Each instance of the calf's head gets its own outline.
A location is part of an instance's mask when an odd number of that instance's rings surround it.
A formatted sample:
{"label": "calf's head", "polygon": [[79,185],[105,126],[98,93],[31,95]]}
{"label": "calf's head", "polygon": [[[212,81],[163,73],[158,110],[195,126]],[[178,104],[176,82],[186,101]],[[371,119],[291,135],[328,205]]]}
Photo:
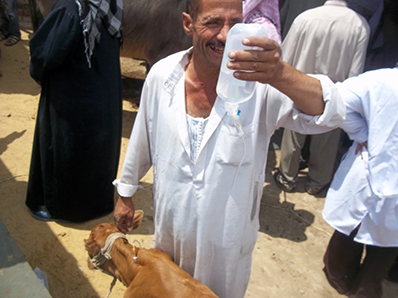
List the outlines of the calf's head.
{"label": "calf's head", "polygon": [[[96,256],[105,245],[106,239],[107,241],[108,236],[114,233],[120,233],[117,227],[110,223],[103,223],[98,225],[92,230],[88,239],[84,240],[86,249],[88,253],[89,257],[88,264],[89,264],[89,268],[93,269],[93,266],[90,260]],[[144,214],[142,210],[136,210],[134,214],[133,225],[133,229],[138,228],[141,224]]]}

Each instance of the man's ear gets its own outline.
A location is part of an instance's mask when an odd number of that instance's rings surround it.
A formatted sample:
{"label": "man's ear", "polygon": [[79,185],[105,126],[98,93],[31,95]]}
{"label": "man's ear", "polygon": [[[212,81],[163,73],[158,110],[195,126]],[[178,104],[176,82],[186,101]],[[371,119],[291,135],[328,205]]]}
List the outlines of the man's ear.
{"label": "man's ear", "polygon": [[188,13],[184,12],[182,12],[182,17],[184,30],[187,35],[192,35],[193,31],[193,22],[192,18]]}

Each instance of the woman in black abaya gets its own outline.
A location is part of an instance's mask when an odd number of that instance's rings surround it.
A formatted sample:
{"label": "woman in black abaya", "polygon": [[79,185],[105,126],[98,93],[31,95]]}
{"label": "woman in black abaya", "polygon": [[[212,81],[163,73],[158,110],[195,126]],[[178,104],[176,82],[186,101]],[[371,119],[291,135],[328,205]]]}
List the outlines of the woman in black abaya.
{"label": "woman in black abaya", "polygon": [[119,159],[122,121],[122,100],[119,52],[121,36],[120,24],[122,15],[122,7],[121,0],[94,0],[98,6],[77,0],[58,0],[49,14],[32,37],[30,44],[31,63],[30,68],[31,75],[42,87],[35,131],[26,203],[33,217],[43,221],[58,220],[80,222],[103,216],[113,211],[114,203],[114,191],[112,182],[116,176]]}

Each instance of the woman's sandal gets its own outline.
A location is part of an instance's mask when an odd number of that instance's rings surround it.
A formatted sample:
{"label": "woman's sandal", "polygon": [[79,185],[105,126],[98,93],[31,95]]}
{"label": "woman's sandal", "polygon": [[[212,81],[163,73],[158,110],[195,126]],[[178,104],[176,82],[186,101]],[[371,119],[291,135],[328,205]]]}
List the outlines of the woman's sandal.
{"label": "woman's sandal", "polygon": [[7,41],[4,42],[5,47],[6,46],[10,46],[14,45],[18,43],[20,39],[17,37],[12,35],[8,37]]}
{"label": "woman's sandal", "polygon": [[2,41],[6,39],[7,39],[5,35],[4,34],[0,32],[0,41]]}

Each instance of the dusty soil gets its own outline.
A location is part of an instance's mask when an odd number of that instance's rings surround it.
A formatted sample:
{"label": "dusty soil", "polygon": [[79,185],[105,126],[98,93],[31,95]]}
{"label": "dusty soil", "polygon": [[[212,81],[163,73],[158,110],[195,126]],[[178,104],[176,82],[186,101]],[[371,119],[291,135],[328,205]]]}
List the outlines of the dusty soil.
{"label": "dusty soil", "polygon": [[[111,215],[81,224],[64,224],[39,222],[30,216],[24,204],[35,121],[40,92],[40,88],[29,76],[28,42],[31,30],[22,30],[22,41],[12,47],[6,47],[1,43],[0,71],[3,75],[0,80],[0,217],[26,258],[32,268],[38,267],[47,274],[52,297],[104,297],[108,291],[112,278],[100,272],[89,270],[87,264],[87,254],[84,248],[83,241],[97,224],[104,222],[114,222]],[[325,192],[316,197],[306,194],[301,180],[296,193],[285,193],[280,191],[273,180],[271,172],[278,163],[279,150],[270,151],[261,209],[261,227],[254,252],[251,278],[246,297],[305,297],[309,298],[328,297],[341,297],[328,284],[322,271],[322,257],[333,230],[321,218]],[[139,61],[122,58],[125,90],[124,94],[123,131],[121,163],[123,160],[130,132],[135,118],[142,80],[145,76],[145,70]],[[144,248],[152,246],[151,172],[143,180],[145,187],[135,198],[136,207],[144,210],[146,215],[142,226],[127,236],[130,241],[138,240]],[[385,281],[385,298],[398,297],[398,286]],[[109,297],[121,297],[125,289],[121,283],[117,282]]]}

